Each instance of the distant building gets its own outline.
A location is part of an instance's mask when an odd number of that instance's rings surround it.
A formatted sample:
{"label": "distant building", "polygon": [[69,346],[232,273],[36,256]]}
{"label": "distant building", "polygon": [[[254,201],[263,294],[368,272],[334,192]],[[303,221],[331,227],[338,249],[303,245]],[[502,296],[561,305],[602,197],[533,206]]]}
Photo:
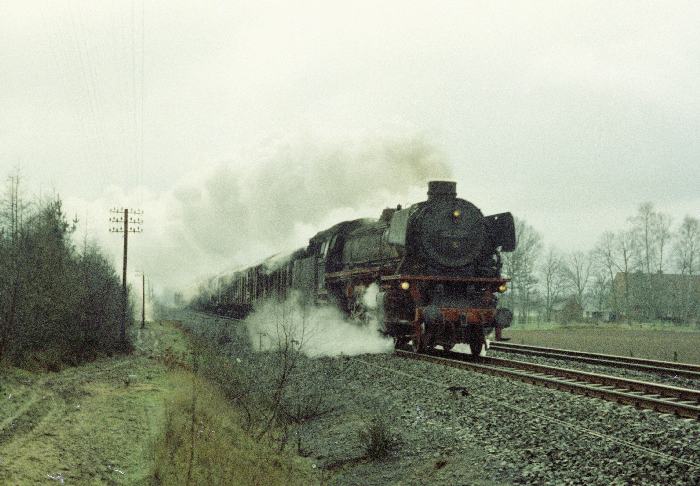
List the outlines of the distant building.
{"label": "distant building", "polygon": [[611,305],[612,309],[616,309],[621,317],[626,316],[635,319],[658,319],[679,322],[700,322],[700,275],[693,276],[676,274],[648,274],[640,272],[630,273],[620,272],[614,277]]}
{"label": "distant building", "polygon": [[590,305],[586,305],[583,310],[583,315],[586,319],[591,320],[607,322],[617,320],[617,315],[613,308],[599,309]]}
{"label": "distant building", "polygon": [[574,296],[569,296],[569,297],[561,299],[556,302],[552,305],[551,313],[552,321],[561,323],[580,322],[585,317],[583,308],[579,305]]}

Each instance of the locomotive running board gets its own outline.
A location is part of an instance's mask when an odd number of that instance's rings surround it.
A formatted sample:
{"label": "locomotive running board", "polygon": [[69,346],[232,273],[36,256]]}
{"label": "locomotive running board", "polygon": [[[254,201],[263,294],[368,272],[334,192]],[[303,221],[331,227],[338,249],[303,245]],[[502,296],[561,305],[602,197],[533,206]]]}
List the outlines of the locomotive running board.
{"label": "locomotive running board", "polygon": [[325,273],[325,279],[345,279],[355,277],[368,277],[375,278],[383,273],[389,273],[395,269],[391,267],[381,266],[377,266],[373,267],[366,267],[356,268],[349,270]]}
{"label": "locomotive running board", "polygon": [[475,277],[464,277],[442,276],[414,275],[405,275],[397,274],[395,275],[389,275],[380,277],[382,281],[392,281],[396,280],[415,281],[430,281],[449,282],[472,283],[489,283],[500,284],[508,282],[512,279],[508,278],[497,278]]}

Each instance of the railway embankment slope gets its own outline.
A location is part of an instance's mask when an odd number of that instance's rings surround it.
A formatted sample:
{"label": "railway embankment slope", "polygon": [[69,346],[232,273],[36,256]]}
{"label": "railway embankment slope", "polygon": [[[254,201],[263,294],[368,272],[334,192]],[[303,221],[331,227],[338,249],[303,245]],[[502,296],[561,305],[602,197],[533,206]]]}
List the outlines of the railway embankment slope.
{"label": "railway embankment slope", "polygon": [[[145,330],[135,330],[133,337],[135,350],[132,354],[99,359],[83,365],[48,373],[31,372],[15,368],[0,368],[0,484],[184,484],[188,481],[192,484],[308,484],[318,481],[306,471],[310,468],[256,440],[240,427],[240,417],[215,387],[192,373],[190,340],[172,321],[150,322]],[[192,396],[198,397],[193,409]]]}
{"label": "railway embankment slope", "polygon": [[53,480],[63,483],[105,482],[128,483],[147,482],[151,472],[153,455],[149,448],[164,424],[164,400],[174,392],[173,375],[157,359],[167,349],[186,352],[186,345],[181,334],[171,327],[158,325],[136,333],[134,343],[137,349],[133,354],[101,359],[79,366],[66,368],[58,372],[37,373],[13,368],[3,368],[0,394],[0,482],[7,484],[33,484]]}

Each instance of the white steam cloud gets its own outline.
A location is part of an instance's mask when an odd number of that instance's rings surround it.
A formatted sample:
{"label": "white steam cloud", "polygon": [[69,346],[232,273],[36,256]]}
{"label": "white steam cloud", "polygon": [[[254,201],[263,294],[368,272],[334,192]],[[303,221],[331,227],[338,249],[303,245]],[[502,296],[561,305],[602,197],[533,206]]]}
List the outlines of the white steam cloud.
{"label": "white steam cloud", "polygon": [[286,343],[310,357],[345,355],[351,356],[360,354],[393,352],[393,339],[381,335],[376,319],[365,322],[347,320],[338,308],[328,305],[322,306],[304,305],[297,294],[284,302],[267,301],[246,318],[245,323],[254,349],[262,351],[278,349]]}
{"label": "white steam cloud", "polygon": [[362,302],[365,308],[371,310],[375,310],[378,304],[377,299],[380,290],[378,284],[372,283],[367,287],[362,296]]}
{"label": "white steam cloud", "polygon": [[[465,354],[471,354],[471,349],[468,344],[465,344],[461,343],[463,344],[458,344],[453,347],[452,351]],[[483,347],[480,353],[480,356],[486,356],[487,354],[487,348],[490,342],[489,338],[486,340],[487,344],[487,345]]]}

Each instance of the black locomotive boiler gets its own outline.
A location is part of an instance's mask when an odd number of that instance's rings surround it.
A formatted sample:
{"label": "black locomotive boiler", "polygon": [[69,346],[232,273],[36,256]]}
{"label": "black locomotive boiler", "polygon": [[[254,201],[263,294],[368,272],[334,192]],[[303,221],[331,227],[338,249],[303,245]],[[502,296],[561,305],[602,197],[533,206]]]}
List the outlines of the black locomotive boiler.
{"label": "black locomotive boiler", "polygon": [[[342,222],[313,236],[307,246],[282,259],[275,256],[256,266],[210,280],[195,302],[199,308],[242,318],[258,301],[269,298],[284,298],[295,289],[308,301],[333,303],[352,317],[362,318],[374,311],[384,333],[394,338],[397,347],[410,345],[416,352],[439,345],[448,350],[458,343],[469,343],[473,355],[481,354],[487,333],[509,326],[513,314],[507,309],[497,307],[498,295],[506,290],[508,279],[501,276],[500,252],[514,251],[516,245],[513,217],[508,212],[485,217],[475,205],[456,196],[456,182],[430,181],[428,199],[405,208],[385,209],[378,220],[361,219]],[[366,306],[366,291],[373,284],[377,285],[376,305]]]}

